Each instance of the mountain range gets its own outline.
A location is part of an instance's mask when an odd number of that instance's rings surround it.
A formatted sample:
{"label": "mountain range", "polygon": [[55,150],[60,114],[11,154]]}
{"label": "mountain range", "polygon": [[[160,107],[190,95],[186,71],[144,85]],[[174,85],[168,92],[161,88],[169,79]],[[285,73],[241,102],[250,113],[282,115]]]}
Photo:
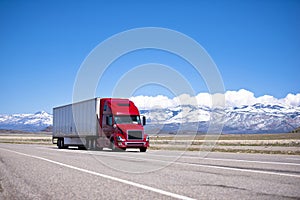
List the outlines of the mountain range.
{"label": "mountain range", "polygon": [[296,107],[288,107],[280,105],[267,105],[258,103],[253,105],[248,105],[237,107],[213,108],[202,106],[194,106],[188,105],[172,108],[174,109],[164,109],[142,110],[141,111],[147,118],[150,124],[146,129],[153,130],[158,133],[161,132],[167,133],[191,132],[195,132],[195,131],[204,133],[210,130],[209,132],[214,132],[214,129],[211,129],[212,124],[224,133],[280,133],[293,131],[300,126],[300,106]]}
{"label": "mountain range", "polygon": [[6,114],[0,114],[0,129],[13,130],[17,130],[31,132],[36,132],[41,131],[52,125],[52,121],[53,117],[52,114],[50,114],[44,111],[40,111],[33,114],[10,114],[12,115]]}
{"label": "mountain range", "polygon": [[[256,103],[257,104],[240,106],[220,108],[213,108],[206,106],[201,106],[185,105],[169,108],[160,108],[144,109],[140,110],[141,114],[146,116],[147,120],[146,132],[154,134],[165,133],[174,134],[182,132],[183,133],[194,132],[196,131],[201,133],[209,131],[213,133],[212,124],[224,133],[270,133],[289,132],[294,130],[300,126],[300,106],[287,106]],[[43,111],[32,114],[0,114],[0,129],[19,130],[31,132],[36,132],[47,129],[52,126],[53,115],[44,111]]]}

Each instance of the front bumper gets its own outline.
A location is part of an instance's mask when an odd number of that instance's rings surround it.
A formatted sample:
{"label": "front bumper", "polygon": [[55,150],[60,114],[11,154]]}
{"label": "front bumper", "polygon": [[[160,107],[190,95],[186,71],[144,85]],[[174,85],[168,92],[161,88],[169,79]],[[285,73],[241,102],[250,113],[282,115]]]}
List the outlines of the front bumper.
{"label": "front bumper", "polygon": [[129,141],[131,142],[117,142],[117,146],[120,148],[134,148],[147,147],[145,148],[149,147],[149,142],[145,142],[143,141],[139,142],[137,141],[133,142]]}

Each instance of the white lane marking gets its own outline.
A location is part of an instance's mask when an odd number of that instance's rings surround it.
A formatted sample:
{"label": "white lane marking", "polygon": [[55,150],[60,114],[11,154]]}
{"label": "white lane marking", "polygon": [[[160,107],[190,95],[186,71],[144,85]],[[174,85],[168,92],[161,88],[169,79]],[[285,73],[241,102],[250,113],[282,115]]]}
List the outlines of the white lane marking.
{"label": "white lane marking", "polygon": [[[229,167],[218,166],[210,165],[206,165],[198,164],[188,163],[189,165],[205,167],[209,168],[220,169],[230,170],[235,171],[246,172],[255,173],[266,174],[273,175],[286,176],[291,177],[300,178],[300,175],[292,174],[282,173],[267,171],[254,170],[248,169],[237,168]],[[183,162],[182,164],[184,164]]]}
{"label": "white lane marking", "polygon": [[[108,154],[103,153],[101,152],[97,152],[97,154],[94,153],[90,151],[80,151],[80,153],[87,154],[103,156],[110,157],[121,158],[119,157],[126,158],[144,161],[152,161],[164,163],[168,163],[169,165],[174,164],[192,166],[208,168],[219,169],[244,172],[256,173],[273,175],[300,178],[300,175],[294,174],[283,173],[267,171],[258,170],[246,169],[232,167],[228,167],[213,165],[208,165],[193,163],[187,163],[175,161],[167,161],[154,159],[144,158],[140,158],[129,156],[124,156],[121,154],[114,154],[111,152]],[[72,152],[74,151],[62,150],[65,152]],[[79,153],[79,150],[78,152],[75,153]]]}
{"label": "white lane marking", "polygon": [[[199,160],[203,159],[205,160],[222,161],[239,162],[253,163],[264,164],[284,165],[300,166],[300,163],[282,162],[264,161],[247,160],[239,159],[235,159],[217,158],[209,158],[193,156],[187,156],[183,155],[177,156],[161,155],[153,154],[148,154],[152,156],[162,157],[177,158],[177,157],[182,158],[198,159]],[[296,160],[300,160],[300,157],[299,159],[295,158],[296,159],[290,158],[285,158],[287,159]]]}
{"label": "white lane marking", "polygon": [[[186,158],[195,159],[202,160],[200,159],[207,160],[220,161],[239,162],[251,163],[266,164],[277,165],[281,165],[300,166],[300,163],[282,162],[263,161],[247,160],[239,159],[213,158],[206,158],[191,156],[186,156],[182,155],[176,156],[163,155],[151,154],[147,154],[147,155],[159,157],[174,158]],[[103,155],[105,156],[108,155],[98,151],[97,153],[96,153],[92,151],[80,151],[80,153],[84,153],[96,155]],[[117,155],[119,156],[122,154],[118,153],[109,152],[109,154]],[[293,159],[294,158],[287,158],[285,159],[298,160],[297,158]],[[141,158],[142,157],[145,155],[143,154],[141,154]],[[139,154],[136,154],[136,156],[140,156]],[[64,150],[66,152],[68,152],[68,150]],[[51,149],[54,150],[58,150],[56,149]],[[59,150],[62,151],[64,151],[63,150]],[[300,161],[300,158],[299,159]]]}
{"label": "white lane marking", "polygon": [[[172,164],[184,165],[202,167],[206,168],[223,169],[228,170],[245,172],[256,173],[266,174],[283,176],[294,177],[300,178],[300,175],[284,173],[275,172],[258,170],[245,169],[232,167],[226,167],[214,165],[208,165],[193,163],[187,163],[175,161],[167,161],[154,159],[144,158],[138,158],[130,156],[125,156],[118,154],[117,156],[113,155],[103,154],[97,154],[103,156],[120,158],[118,157],[120,157],[138,160],[148,161],[152,161],[165,163]],[[87,153],[89,152],[85,152],[83,153]],[[94,155],[98,155],[96,154],[94,154]]]}
{"label": "white lane marking", "polygon": [[160,189],[145,185],[134,182],[119,178],[107,175],[77,167],[59,162],[41,157],[27,154],[11,150],[0,148],[1,149],[5,151],[11,152],[17,154],[33,158],[45,161],[58,165],[72,169],[90,174],[108,179],[122,183],[137,187],[142,189],[147,190],[154,192],[171,197],[179,199],[188,200],[194,200],[194,199],[189,197],[166,191]]}
{"label": "white lane marking", "polygon": [[298,163],[281,162],[264,161],[254,161],[250,160],[234,159],[229,159],[213,158],[203,158],[207,160],[222,161],[238,162],[255,163],[264,164],[281,165],[287,165],[296,166],[300,166],[300,164]]}
{"label": "white lane marking", "polygon": [[[300,160],[300,158],[287,158],[285,159],[294,160]],[[299,163],[299,165],[300,165],[300,164]]]}

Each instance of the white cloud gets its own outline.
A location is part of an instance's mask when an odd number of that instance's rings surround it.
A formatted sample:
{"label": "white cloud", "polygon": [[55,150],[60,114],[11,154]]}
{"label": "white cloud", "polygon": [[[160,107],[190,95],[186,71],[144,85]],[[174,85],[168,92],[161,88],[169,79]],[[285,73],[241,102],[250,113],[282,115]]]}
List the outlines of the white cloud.
{"label": "white cloud", "polygon": [[255,98],[253,93],[244,89],[242,89],[238,91],[227,91],[225,94],[226,106],[235,106],[250,105],[255,104]]}
{"label": "white cloud", "polygon": [[286,105],[295,106],[299,106],[300,104],[300,94],[288,94],[285,98],[278,100],[281,102]]}
{"label": "white cloud", "polygon": [[200,93],[194,97],[187,94],[183,94],[176,97],[172,99],[162,95],[154,96],[156,97],[148,96],[141,96],[131,97],[131,100],[141,109],[169,108],[173,108],[180,105],[185,105],[204,106],[211,107],[212,105],[217,106],[221,106],[225,104],[226,107],[237,107],[245,105],[252,105],[257,103],[268,104],[272,105],[277,104],[290,107],[300,106],[300,94],[288,94],[285,98],[279,99],[269,95],[259,96],[261,97],[255,97],[253,93],[245,89],[241,89],[237,91],[228,91],[223,94],[213,94],[213,95],[206,93]]}
{"label": "white cloud", "polygon": [[281,104],[281,102],[279,100],[272,96],[268,95],[266,95],[256,98],[257,103],[268,104]]}
{"label": "white cloud", "polygon": [[199,93],[196,97],[198,104],[198,105],[211,107],[212,103],[212,96],[210,94],[206,93]]}
{"label": "white cloud", "polygon": [[192,105],[197,106],[198,104],[196,97],[191,97],[190,95],[186,94],[183,94],[179,95],[179,96],[172,99],[175,103],[176,101],[176,105]]}
{"label": "white cloud", "polygon": [[150,96],[138,96],[129,98],[136,104],[136,106],[140,109],[148,109],[165,108],[176,107],[177,105],[175,101],[174,100],[162,95],[159,95],[154,97]]}

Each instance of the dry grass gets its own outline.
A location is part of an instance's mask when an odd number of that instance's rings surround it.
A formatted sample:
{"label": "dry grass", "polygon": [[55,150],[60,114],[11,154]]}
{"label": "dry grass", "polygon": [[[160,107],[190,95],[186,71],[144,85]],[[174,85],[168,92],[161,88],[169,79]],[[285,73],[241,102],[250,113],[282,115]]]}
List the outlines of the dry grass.
{"label": "dry grass", "polygon": [[39,134],[23,134],[17,133],[19,134],[0,134],[0,143],[5,143],[24,144],[40,144],[51,145],[52,143],[52,137],[51,135]]}
{"label": "dry grass", "polygon": [[[157,150],[170,150],[205,151],[207,150],[215,152],[224,152],[247,153],[283,154],[300,155],[300,133],[286,133],[282,134],[243,134],[213,135],[206,136],[200,135],[195,137],[191,136],[150,136],[150,149]],[[5,132],[7,133],[0,133],[0,143],[27,144],[33,144],[52,145],[52,135],[43,133],[25,133],[16,132],[12,134]],[[216,145],[211,148],[209,146],[209,140],[213,141],[217,141]],[[186,148],[186,140],[190,145]],[[271,149],[266,147],[272,147]]]}
{"label": "dry grass", "polygon": [[281,150],[271,150],[265,149],[267,150],[261,149],[241,149],[223,148],[216,147],[209,149],[202,149],[198,147],[192,147],[192,146],[187,148],[173,147],[167,147],[151,146],[150,149],[153,150],[165,150],[184,151],[193,151],[212,152],[218,152],[237,153],[251,153],[270,154],[276,154],[295,155],[300,155],[300,150],[290,151],[292,150],[285,150],[284,148]]}
{"label": "dry grass", "polygon": [[277,134],[223,134],[219,135],[215,134],[199,135],[193,136],[177,135],[171,136],[166,135],[158,136],[151,136],[149,137],[153,140],[192,140],[190,139],[199,140],[205,140],[211,138],[216,138],[219,140],[280,140],[299,139],[300,141],[300,133],[279,133]]}

